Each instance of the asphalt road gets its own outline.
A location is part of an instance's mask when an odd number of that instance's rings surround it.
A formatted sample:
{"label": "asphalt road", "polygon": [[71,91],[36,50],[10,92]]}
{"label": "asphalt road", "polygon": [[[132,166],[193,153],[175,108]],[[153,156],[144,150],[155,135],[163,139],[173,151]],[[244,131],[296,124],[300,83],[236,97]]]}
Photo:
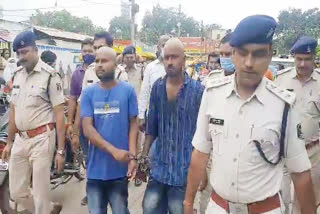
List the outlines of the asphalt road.
{"label": "asphalt road", "polygon": [[[69,183],[59,187],[53,191],[52,195],[53,201],[59,202],[63,205],[63,209],[61,214],[89,214],[88,210],[86,206],[82,207],[80,203],[85,194],[85,181],[79,182],[73,178]],[[135,187],[133,183],[129,183],[129,209],[131,214],[142,214],[142,210],[141,206],[144,193],[146,186],[145,184],[139,187]]]}
{"label": "asphalt road", "polygon": [[[89,214],[88,210],[86,206],[81,206],[80,202],[85,195],[85,181],[80,182],[76,179],[72,179],[69,183],[58,187],[57,189],[52,192],[52,198],[54,202],[59,202],[63,205],[63,209],[61,214]],[[142,201],[146,186],[146,183],[139,187],[135,187],[133,183],[129,183],[129,209],[131,214],[142,214]],[[112,213],[110,209],[109,209],[108,213]],[[320,214],[320,210],[318,210],[318,214]]]}

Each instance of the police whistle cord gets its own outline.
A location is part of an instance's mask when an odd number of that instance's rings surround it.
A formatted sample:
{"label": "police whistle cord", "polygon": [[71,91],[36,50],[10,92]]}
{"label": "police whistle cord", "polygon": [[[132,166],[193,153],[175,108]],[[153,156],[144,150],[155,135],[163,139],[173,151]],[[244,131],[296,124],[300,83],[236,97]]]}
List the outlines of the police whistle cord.
{"label": "police whistle cord", "polygon": [[285,105],[283,113],[281,128],[280,145],[280,150],[277,161],[275,162],[270,161],[266,156],[262,149],[260,142],[256,140],[253,140],[258,151],[261,157],[268,163],[274,166],[278,165],[284,155],[285,139],[287,122],[288,114],[290,106],[288,103],[285,103]]}

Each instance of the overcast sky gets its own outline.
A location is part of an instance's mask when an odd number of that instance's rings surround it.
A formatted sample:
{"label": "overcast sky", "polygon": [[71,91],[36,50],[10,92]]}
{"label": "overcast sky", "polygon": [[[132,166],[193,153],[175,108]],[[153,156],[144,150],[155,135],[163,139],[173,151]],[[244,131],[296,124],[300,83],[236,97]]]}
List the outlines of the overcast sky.
{"label": "overcast sky", "polygon": [[[151,11],[153,6],[158,3],[163,7],[178,7],[180,3],[182,6],[182,11],[200,21],[203,20],[205,24],[209,24],[214,23],[222,25],[225,29],[234,28],[241,19],[249,15],[260,14],[264,14],[272,16],[276,18],[281,10],[292,8],[300,8],[304,10],[316,7],[320,8],[320,0],[135,0],[140,6],[140,11],[137,16],[137,22],[140,26],[143,16],[147,10]],[[120,0],[58,0],[58,9],[64,8],[71,12],[73,15],[80,16],[87,16],[97,25],[104,27],[108,27],[108,24],[112,17],[120,15]],[[25,9],[54,7],[56,0],[0,0],[0,5],[6,10]],[[17,20],[26,20],[32,12],[30,11],[4,11],[4,19]]]}

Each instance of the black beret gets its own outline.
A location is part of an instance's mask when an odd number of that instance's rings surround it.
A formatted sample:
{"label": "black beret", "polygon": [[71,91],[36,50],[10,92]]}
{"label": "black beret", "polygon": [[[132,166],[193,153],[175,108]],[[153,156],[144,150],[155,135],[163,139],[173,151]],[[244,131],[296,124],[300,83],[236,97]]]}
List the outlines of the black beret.
{"label": "black beret", "polygon": [[35,34],[33,32],[29,31],[25,31],[17,35],[13,42],[13,49],[15,53],[16,51],[17,53],[18,49],[24,48],[30,46],[36,46],[35,40],[36,40]]}
{"label": "black beret", "polygon": [[232,34],[230,42],[230,45],[234,47],[239,47],[244,45],[253,43],[254,44],[271,44],[272,42],[274,33],[277,26],[277,23],[274,18],[264,15],[253,15],[255,16],[251,16],[247,17],[240,22]]}
{"label": "black beret", "polygon": [[304,54],[315,53],[317,45],[317,40],[314,39],[314,38],[307,36],[303,36],[298,39],[290,50],[291,54]]}

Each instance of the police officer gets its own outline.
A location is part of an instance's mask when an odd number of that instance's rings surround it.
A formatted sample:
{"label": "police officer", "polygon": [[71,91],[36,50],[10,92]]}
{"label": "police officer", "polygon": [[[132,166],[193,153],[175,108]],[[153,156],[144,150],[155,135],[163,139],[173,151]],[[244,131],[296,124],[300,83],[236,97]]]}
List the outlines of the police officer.
{"label": "police officer", "polygon": [[262,15],[248,16],[238,24],[231,38],[230,43],[233,48],[233,57],[236,69],[235,75],[219,79],[214,79],[208,82],[203,97],[198,117],[197,128],[193,141],[194,149],[189,170],[188,185],[184,205],[186,214],[192,213],[194,197],[206,167],[211,149],[213,149],[213,163],[210,180],[213,190],[206,214],[212,214],[254,214],[278,214],[282,213],[279,193],[283,175],[282,171],[285,163],[291,173],[303,214],[316,214],[310,171],[310,162],[305,147],[297,137],[296,130],[296,114],[290,109],[295,100],[295,95],[276,86],[264,76],[272,57],[272,40],[277,23],[272,17]]}
{"label": "police officer", "polygon": [[208,75],[204,82],[204,86],[208,79],[220,78],[226,76],[228,76],[234,74],[235,70],[235,68],[234,64],[232,60],[232,48],[230,44],[230,40],[232,35],[232,33],[228,33],[228,34],[224,36],[221,40],[221,43],[219,49],[220,59],[219,57],[219,62],[221,66],[221,69],[216,69],[211,71]]}
{"label": "police officer", "polygon": [[[317,97],[320,90],[320,72],[315,70],[315,53],[317,45],[317,42],[314,38],[306,36],[301,36],[295,43],[291,49],[291,53],[294,55],[295,63],[295,68],[289,68],[279,71],[276,82],[280,87],[293,90],[296,95],[296,101],[295,108],[299,115],[300,123],[298,127],[298,133],[300,138],[305,141],[307,151],[311,162],[312,168],[311,172],[313,180],[313,187],[316,198],[316,204],[320,204],[320,149],[319,140],[317,137],[318,127],[314,128],[313,124],[319,120],[319,115],[315,115],[313,111],[309,111],[313,109],[317,110],[310,102],[314,101],[318,104]],[[291,180],[289,175],[285,172],[283,183],[282,193],[286,207],[286,213],[289,213],[291,198],[290,187]],[[293,200],[293,213],[300,213],[297,200]],[[314,129],[314,133],[306,134]],[[305,138],[308,134],[312,138]],[[311,113],[313,116],[309,117]]]}
{"label": "police officer", "polygon": [[123,55],[122,64],[118,66],[118,67],[120,71],[122,66],[126,72],[128,77],[128,81],[135,89],[135,90],[138,97],[140,90],[143,78],[143,66],[137,63],[138,58],[136,54],[136,49],[135,47],[130,45],[125,48],[122,54]]}
{"label": "police officer", "polygon": [[[2,158],[7,160],[11,152],[9,167],[9,180],[11,197],[29,211],[36,214],[45,214],[49,213],[54,214],[60,213],[62,208],[61,205],[50,203],[50,173],[55,147],[55,127],[57,127],[58,145],[56,160],[56,165],[59,173],[63,170],[64,163],[65,145],[64,109],[63,105],[64,101],[61,78],[56,71],[42,61],[38,56],[38,50],[36,46],[34,33],[29,31],[18,34],[13,43],[13,48],[17,55],[21,64],[14,76],[13,87],[11,97],[11,106],[9,120],[9,126],[8,141],[3,153]],[[32,177],[32,195],[30,191],[30,183]]]}

